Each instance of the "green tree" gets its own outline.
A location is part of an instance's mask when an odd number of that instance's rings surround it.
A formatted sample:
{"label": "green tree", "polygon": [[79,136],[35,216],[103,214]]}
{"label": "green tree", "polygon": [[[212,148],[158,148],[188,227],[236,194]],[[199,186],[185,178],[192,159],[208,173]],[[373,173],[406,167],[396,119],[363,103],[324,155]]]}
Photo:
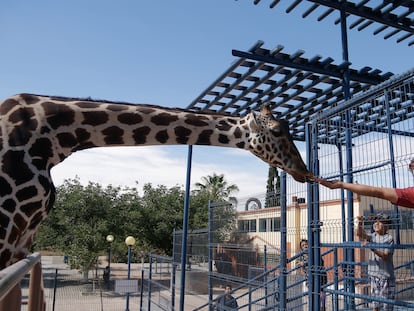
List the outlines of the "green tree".
{"label": "green tree", "polygon": [[[170,255],[172,251],[172,232],[176,229],[182,229],[184,198],[185,190],[177,186],[170,188],[163,186],[154,187],[150,184],[144,185],[142,197],[135,188],[121,188],[110,185],[105,188],[97,183],[90,183],[85,186],[80,183],[79,179],[66,180],[57,190],[56,202],[45,221],[41,226],[33,244],[33,250],[48,250],[62,253],[68,256],[72,267],[87,271],[96,264],[99,255],[106,255],[108,248],[107,235],[112,234],[115,238],[111,244],[112,256],[113,261],[125,261],[127,253],[124,241],[128,235],[133,235],[137,241],[133,252],[135,256],[150,252]],[[205,228],[208,224],[208,202],[212,197],[210,192],[205,190],[192,193],[190,200],[190,228]],[[237,186],[228,187],[222,174],[211,179],[218,180],[225,190],[215,187],[214,198],[225,198],[235,190]],[[227,208],[222,217],[234,218],[234,208]],[[226,227],[231,222],[226,221]]]}
{"label": "green tree", "polygon": [[150,244],[154,252],[171,255],[172,254],[173,230],[177,228],[182,228],[183,218],[184,190],[177,186],[168,189],[166,186],[160,185],[155,188],[150,183],[143,186],[144,195],[142,197],[142,205],[138,211],[140,217],[136,225],[139,235]]}
{"label": "green tree", "polygon": [[125,237],[134,228],[131,224],[135,222],[138,215],[132,210],[139,203],[136,189],[109,186],[105,188],[96,183],[90,183],[86,186],[81,185],[79,179],[65,180],[63,185],[57,188],[57,194],[54,208],[50,211],[49,216],[41,226],[34,243],[34,248],[40,250],[48,249],[62,252],[68,256],[71,266],[86,272],[97,263],[98,256],[107,250],[107,243],[105,239],[108,234],[112,234],[117,238],[114,242],[114,247],[121,242],[120,236]]}

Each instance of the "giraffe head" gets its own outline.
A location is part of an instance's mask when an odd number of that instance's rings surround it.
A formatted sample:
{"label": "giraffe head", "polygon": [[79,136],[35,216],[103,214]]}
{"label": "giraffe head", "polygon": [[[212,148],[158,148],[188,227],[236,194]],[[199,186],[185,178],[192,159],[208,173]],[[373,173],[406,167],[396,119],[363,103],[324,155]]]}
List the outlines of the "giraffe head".
{"label": "giraffe head", "polygon": [[247,117],[251,133],[249,140],[249,150],[258,157],[272,166],[280,168],[290,174],[297,182],[304,182],[311,178],[313,175],[307,168],[300,154],[293,141],[289,131],[288,122],[284,120],[276,120],[267,105],[261,108],[260,114],[250,113]]}

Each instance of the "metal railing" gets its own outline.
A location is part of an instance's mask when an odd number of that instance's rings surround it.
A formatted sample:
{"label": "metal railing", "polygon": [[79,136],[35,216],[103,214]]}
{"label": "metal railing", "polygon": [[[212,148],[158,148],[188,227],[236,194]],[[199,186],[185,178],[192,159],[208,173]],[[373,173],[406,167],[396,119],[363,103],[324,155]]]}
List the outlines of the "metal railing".
{"label": "metal railing", "polygon": [[39,253],[35,253],[0,271],[0,311],[16,311],[21,310],[22,299],[20,284],[21,280],[25,277],[26,274],[30,272],[30,277],[28,301],[28,311],[44,311],[46,308],[44,296],[44,292],[41,262],[41,256]]}

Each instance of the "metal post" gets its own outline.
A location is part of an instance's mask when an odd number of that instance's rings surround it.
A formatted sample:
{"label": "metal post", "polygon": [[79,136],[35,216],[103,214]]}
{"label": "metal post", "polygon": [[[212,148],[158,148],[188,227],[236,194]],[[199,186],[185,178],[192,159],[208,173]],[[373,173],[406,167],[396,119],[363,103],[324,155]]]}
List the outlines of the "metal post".
{"label": "metal post", "polygon": [[281,241],[280,266],[281,271],[279,273],[280,287],[279,288],[279,306],[281,310],[287,310],[287,248],[287,200],[286,196],[287,188],[287,182],[286,173],[282,171],[280,182],[280,197],[281,217],[280,221]]}
{"label": "metal post", "polygon": [[334,287],[335,291],[334,296],[333,302],[334,300],[334,311],[338,311],[339,309],[338,293],[339,289],[339,278],[338,259],[338,251],[335,247],[334,250]]}
{"label": "metal post", "polygon": [[150,311],[151,309],[151,303],[152,279],[153,260],[153,259],[151,254],[150,253],[149,260],[149,270],[148,287],[148,304],[147,311]]}
{"label": "metal post", "polygon": [[109,243],[108,252],[108,274],[107,285],[107,289],[110,290],[110,283],[111,269],[110,265],[111,261],[111,243]]}
{"label": "metal post", "polygon": [[214,228],[213,223],[213,210],[212,201],[209,200],[208,205],[208,271],[209,269],[208,278],[208,292],[209,298],[208,296],[209,306],[209,311],[213,311],[214,307],[213,302],[213,282],[212,278],[213,268],[213,232]]}
{"label": "metal post", "polygon": [[58,269],[56,269],[55,272],[54,283],[53,294],[52,311],[55,311],[56,295],[57,287],[57,283]]}
{"label": "metal post", "polygon": [[[131,255],[131,246],[128,246],[128,268],[127,277],[129,281],[130,279],[130,271]],[[129,311],[129,292],[127,292],[126,295],[126,311]]]}
{"label": "metal post", "polygon": [[177,265],[176,265],[173,260],[172,267],[172,271],[171,288],[171,310],[175,310],[175,297],[176,279],[176,273]]}
{"label": "metal post", "polygon": [[265,243],[264,248],[264,280],[265,288],[264,286],[265,294],[265,305],[267,308],[268,304],[268,286],[267,269],[267,246]]}
{"label": "metal post", "polygon": [[181,258],[181,271],[180,294],[180,303],[179,310],[184,311],[185,287],[185,281],[187,249],[187,236],[188,226],[189,204],[190,189],[191,173],[192,149],[192,145],[189,145],[188,151],[187,168],[187,172],[186,189],[184,206],[183,223],[182,241]]}

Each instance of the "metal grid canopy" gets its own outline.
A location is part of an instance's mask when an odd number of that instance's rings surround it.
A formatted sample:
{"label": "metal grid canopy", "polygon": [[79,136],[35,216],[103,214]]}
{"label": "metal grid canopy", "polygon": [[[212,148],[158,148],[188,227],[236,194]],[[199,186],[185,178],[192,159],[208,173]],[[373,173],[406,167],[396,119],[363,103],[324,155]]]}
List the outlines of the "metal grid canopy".
{"label": "metal grid canopy", "polygon": [[[264,104],[268,104],[276,117],[287,120],[290,125],[291,133],[294,140],[305,141],[305,125],[312,117],[325,109],[330,108],[344,100],[343,83],[344,72],[350,65],[346,62],[336,65],[332,58],[324,58],[318,55],[311,58],[303,57],[304,51],[298,51],[290,55],[282,52],[284,47],[278,46],[272,50],[262,48],[264,42],[260,41],[247,52],[232,50],[233,55],[238,56],[238,60],[190,104],[187,108],[195,111],[216,112],[225,113],[233,115],[244,115],[253,110],[257,110]],[[354,95],[386,80],[391,77],[392,73],[381,74],[381,70],[365,67],[360,70],[349,69],[350,85],[350,96]]]}
{"label": "metal grid canopy", "polygon": [[[293,0],[290,5],[285,9],[286,13],[290,13],[298,6],[302,3],[308,4],[306,9],[302,16],[304,18],[308,17],[314,11],[321,8],[322,11],[316,20],[321,21],[335,11],[341,11],[345,12],[349,23],[349,29],[355,29],[361,31],[372,25],[377,25],[373,32],[373,36],[384,32],[384,39],[388,39],[397,35],[396,43],[399,43],[404,41],[408,42],[408,46],[414,46],[414,0],[399,0],[395,1],[387,0],[364,0],[356,1],[334,0]],[[271,0],[269,6],[272,10],[275,6],[279,4],[280,0]],[[254,4],[258,4],[262,0],[254,0]],[[334,23],[340,24],[339,16]]]}

